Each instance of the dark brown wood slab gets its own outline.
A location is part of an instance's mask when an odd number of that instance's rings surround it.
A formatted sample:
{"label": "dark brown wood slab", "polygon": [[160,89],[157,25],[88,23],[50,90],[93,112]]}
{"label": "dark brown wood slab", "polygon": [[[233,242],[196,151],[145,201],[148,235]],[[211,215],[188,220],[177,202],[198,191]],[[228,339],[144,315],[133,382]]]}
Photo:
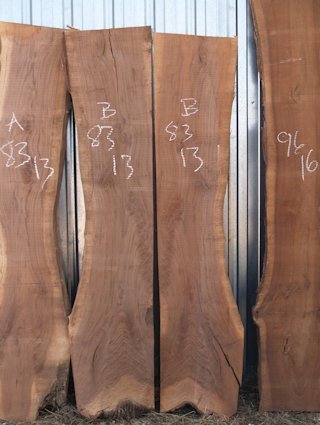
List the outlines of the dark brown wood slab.
{"label": "dark brown wood slab", "polygon": [[69,359],[69,348],[67,328],[67,316],[64,300],[64,285],[58,257],[55,221],[55,210],[63,160],[66,116],[67,76],[65,62],[63,34],[61,30],[13,24],[0,23],[1,56],[0,85],[0,301],[0,418],[7,420],[32,420],[36,418],[39,407],[50,402],[60,404],[65,401]]}
{"label": "dark brown wood slab", "polygon": [[169,411],[190,403],[200,412],[231,416],[237,409],[238,393],[242,372],[243,344],[243,329],[227,276],[224,253],[223,206],[228,172],[230,122],[233,94],[237,47],[237,39],[200,37],[176,35],[154,34],[155,110],[156,161],[157,165],[157,204],[161,333],[160,338],[161,360],[161,411]]}
{"label": "dark brown wood slab", "polygon": [[266,212],[267,248],[263,278],[254,312],[254,318],[259,328],[260,340],[260,393],[262,410],[293,410],[320,411],[320,263],[319,259],[320,245],[319,225],[320,221],[320,127],[319,123],[320,107],[320,2],[316,0],[252,0],[252,5],[257,36],[257,43],[262,78],[265,118],[263,138],[266,164]]}
{"label": "dark brown wood slab", "polygon": [[117,410],[126,402],[151,409],[154,405],[153,364],[153,187],[152,168],[152,97],[151,74],[151,32],[149,27],[92,31],[72,31],[65,33],[72,95],[79,139],[79,159],[86,209],[85,248],[79,288],[70,324],[71,350],[77,405],[83,415],[92,416]]}

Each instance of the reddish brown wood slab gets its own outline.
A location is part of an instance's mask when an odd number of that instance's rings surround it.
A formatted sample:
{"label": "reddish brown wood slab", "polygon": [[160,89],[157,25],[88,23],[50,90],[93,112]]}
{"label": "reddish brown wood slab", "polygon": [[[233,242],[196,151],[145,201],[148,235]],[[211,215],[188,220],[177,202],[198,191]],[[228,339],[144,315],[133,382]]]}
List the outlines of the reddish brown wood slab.
{"label": "reddish brown wood slab", "polygon": [[55,223],[55,209],[63,161],[66,114],[66,71],[62,30],[13,24],[0,23],[1,57],[0,88],[0,310],[0,418],[7,420],[32,420],[36,418],[39,407],[49,401],[59,403],[64,402],[69,362],[69,348],[67,328],[67,318],[63,295],[64,284],[58,258]]}
{"label": "reddish brown wood slab", "polygon": [[228,171],[230,120],[233,95],[237,45],[236,39],[154,34],[155,65],[155,120],[157,179],[157,200],[161,334],[160,338],[161,356],[161,411],[173,410],[185,404],[191,404],[201,412],[230,416],[236,412],[239,386],[242,374],[243,330],[226,272],[224,252],[223,207]]}
{"label": "reddish brown wood slab", "polygon": [[79,32],[73,31],[66,33],[66,39],[71,87],[79,139],[79,159],[86,209],[85,247],[80,284],[70,324],[71,350],[77,405],[83,415],[92,416],[113,411],[126,402],[149,408],[154,406],[153,369],[153,214],[152,143],[151,40],[150,28],[123,29]]}
{"label": "reddish brown wood slab", "polygon": [[320,221],[320,128],[319,124],[320,106],[320,54],[320,2],[315,0],[253,0],[251,4],[253,8],[263,85],[265,118],[263,139],[266,163],[266,208],[267,248],[263,278],[254,312],[254,318],[259,328],[260,340],[260,390],[262,410],[297,410],[320,411],[320,263],[319,259],[320,245],[319,225]]}

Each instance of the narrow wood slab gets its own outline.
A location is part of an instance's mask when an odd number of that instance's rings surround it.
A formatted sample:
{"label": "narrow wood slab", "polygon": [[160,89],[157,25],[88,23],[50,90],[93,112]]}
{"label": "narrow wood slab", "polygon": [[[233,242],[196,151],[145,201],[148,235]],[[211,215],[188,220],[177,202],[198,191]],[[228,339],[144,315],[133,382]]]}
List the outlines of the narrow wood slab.
{"label": "narrow wood slab", "polygon": [[243,350],[243,329],[227,276],[224,252],[223,207],[228,171],[230,121],[233,96],[237,46],[236,39],[154,34],[155,65],[155,129],[156,141],[159,272],[161,327],[161,411],[170,411],[189,403],[202,413],[213,413],[229,416],[236,412],[239,386],[241,381]]}
{"label": "narrow wood slab", "polygon": [[293,410],[320,411],[320,263],[319,259],[320,247],[319,225],[320,221],[320,128],[319,124],[320,108],[320,54],[320,2],[311,0],[253,0],[251,4],[253,8],[264,93],[264,104],[265,118],[263,139],[266,163],[266,207],[267,249],[263,279],[254,311],[254,318],[259,328],[260,340],[260,393],[262,410]]}
{"label": "narrow wood slab", "polygon": [[66,71],[62,30],[21,25],[0,23],[1,58],[0,85],[0,318],[0,418],[7,420],[34,420],[41,405],[51,402],[61,404],[65,399],[69,360],[69,348],[67,328],[67,317],[63,294],[65,288],[58,259],[55,220],[55,210],[63,160],[66,116]]}
{"label": "narrow wood slab", "polygon": [[70,322],[71,353],[78,409],[83,415],[93,416],[114,411],[124,403],[128,402],[151,409],[154,405],[153,328],[153,220],[152,137],[151,35],[150,28],[138,28],[92,31],[71,31],[66,33],[66,40],[71,87],[79,140],[79,159],[86,209],[85,248],[81,273],[81,280]]}

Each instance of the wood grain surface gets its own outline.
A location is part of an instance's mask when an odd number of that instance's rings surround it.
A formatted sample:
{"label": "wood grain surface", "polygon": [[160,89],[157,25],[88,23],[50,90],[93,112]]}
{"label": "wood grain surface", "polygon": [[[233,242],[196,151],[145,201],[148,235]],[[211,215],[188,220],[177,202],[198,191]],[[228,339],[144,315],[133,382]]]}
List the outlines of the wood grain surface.
{"label": "wood grain surface", "polygon": [[320,411],[320,263],[319,259],[320,245],[319,225],[320,221],[320,122],[320,73],[320,2],[316,0],[252,0],[252,5],[257,35],[257,43],[262,78],[265,118],[263,140],[266,164],[266,214],[267,248],[263,278],[254,312],[254,318],[259,328],[260,340],[260,390],[262,410],[293,410]]}
{"label": "wood grain surface", "polygon": [[32,420],[36,418],[39,407],[51,402],[60,404],[65,401],[69,359],[65,289],[58,257],[55,222],[55,211],[64,151],[64,136],[66,119],[67,77],[65,62],[63,35],[61,30],[21,25],[0,23],[1,57],[0,86],[0,307],[0,418],[7,420]]}
{"label": "wood grain surface", "polygon": [[151,409],[154,405],[153,350],[153,186],[152,167],[152,97],[151,74],[151,32],[149,27],[91,31],[71,31],[66,33],[66,40],[71,88],[79,140],[79,162],[84,194],[86,215],[85,245],[80,284],[70,322],[71,354],[78,410],[84,415],[92,416],[117,410],[126,402]]}
{"label": "wood grain surface", "polygon": [[157,205],[161,330],[160,335],[161,365],[161,411],[170,411],[189,403],[201,412],[229,416],[236,412],[239,386],[242,374],[243,342],[243,329],[227,276],[224,253],[223,208],[228,172],[230,121],[233,96],[237,46],[237,39],[200,37],[176,35],[154,34],[155,111],[155,128],[157,175]]}

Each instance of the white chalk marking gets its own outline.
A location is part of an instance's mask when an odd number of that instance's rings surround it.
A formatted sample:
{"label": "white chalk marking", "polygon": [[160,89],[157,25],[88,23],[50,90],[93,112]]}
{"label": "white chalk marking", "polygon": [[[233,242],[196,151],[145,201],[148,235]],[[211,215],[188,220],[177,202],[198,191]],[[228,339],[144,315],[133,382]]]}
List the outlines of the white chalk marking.
{"label": "white chalk marking", "polygon": [[[288,143],[287,156],[288,157],[290,157],[291,147],[292,141],[292,137],[291,133],[284,132],[280,132],[277,137],[277,140],[278,142],[283,144]],[[283,135],[288,137],[288,138],[284,140],[279,138]]]}
{"label": "white chalk marking", "polygon": [[[88,130],[87,134],[87,138],[91,140],[91,147],[97,147],[101,144],[100,143],[98,139],[100,137],[102,130],[100,125],[96,125],[89,130]],[[96,137],[91,137],[90,135],[96,128],[98,131],[98,133]]]}
{"label": "white chalk marking", "polygon": [[8,130],[10,134],[12,129],[13,124],[17,124],[23,132],[24,130],[24,129],[20,123],[18,121],[16,117],[14,112],[12,112],[12,116],[11,120],[9,124],[5,124],[10,128]]}
{"label": "white chalk marking", "polygon": [[186,167],[186,162],[184,153],[184,149],[182,147],[180,153],[182,159],[183,167]]}
{"label": "white chalk marking", "polygon": [[312,173],[316,171],[319,165],[318,161],[317,160],[313,160],[310,162],[309,162],[311,154],[314,150],[315,149],[310,149],[306,159],[306,168],[309,173]]}
{"label": "white chalk marking", "polygon": [[[6,166],[7,168],[15,164],[15,159],[13,155],[13,147],[12,145],[14,141],[9,141],[9,142],[0,147],[0,152],[4,154],[4,155],[8,157],[6,164]],[[5,146],[6,147],[8,146],[10,150],[10,154],[6,153],[4,150]]]}
{"label": "white chalk marking", "polygon": [[16,147],[20,145],[22,145],[22,149],[21,147],[18,151],[18,155],[26,157],[28,159],[26,159],[18,165],[14,167],[17,168],[18,168],[31,161],[31,156],[26,153],[21,152],[26,148],[26,147],[28,144],[27,142],[23,141],[18,143],[14,146]]}
{"label": "white chalk marking", "polygon": [[131,155],[124,154],[120,156],[122,157],[120,158],[125,159],[126,157],[127,161],[126,159],[126,164],[127,168],[131,169],[129,174],[126,178],[126,179],[130,179],[133,174],[134,169],[133,168],[131,164],[130,166],[131,159],[132,159]]}
{"label": "white chalk marking", "polygon": [[217,148],[217,157],[219,163],[220,155],[220,146],[218,143]]}
{"label": "white chalk marking", "polygon": [[48,166],[49,159],[47,158],[40,158],[40,161],[46,162],[45,163],[43,167],[46,169],[50,170],[50,171],[46,178],[42,184],[41,187],[41,191],[43,190],[46,183],[49,179],[50,178],[51,178],[54,173],[54,168]]}
{"label": "white chalk marking", "polygon": [[117,173],[116,162],[116,158],[114,154],[112,158],[113,162],[113,173],[116,177]]}
{"label": "white chalk marking", "polygon": [[36,157],[35,155],[33,159],[34,163],[34,166],[36,174],[37,179],[40,180],[39,171],[38,172],[37,161]]}
{"label": "white chalk marking", "polygon": [[110,118],[116,114],[116,110],[114,109],[110,109],[110,105],[111,106],[109,102],[97,102],[98,105],[107,105],[102,108],[102,117],[100,118],[101,120]]}
{"label": "white chalk marking", "polygon": [[280,63],[287,63],[301,61],[303,60],[302,57],[298,57],[300,58],[290,58],[282,60],[280,60]]}
{"label": "white chalk marking", "polygon": [[303,181],[305,180],[304,165],[304,155],[302,155],[301,158],[301,177]]}
{"label": "white chalk marking", "polygon": [[184,98],[179,101],[182,103],[183,111],[181,114],[181,116],[187,117],[193,114],[196,114],[199,110],[197,106],[196,106],[198,102],[197,101],[195,98]]}
{"label": "white chalk marking", "polygon": [[[112,134],[113,130],[113,127],[111,126],[101,126],[98,124],[94,126],[87,132],[87,138],[91,140],[91,147],[97,147],[100,145],[100,141],[98,140],[100,137],[104,129],[108,129],[109,131],[108,135],[107,136],[107,140],[109,140],[110,141],[112,145],[110,150],[113,149],[114,145],[114,141],[108,137]],[[90,134],[97,129],[98,131],[98,132],[96,136]]]}
{"label": "white chalk marking", "polygon": [[297,155],[298,155],[300,149],[301,149],[306,145],[304,144],[297,145],[297,137],[299,132],[297,130],[294,135],[294,147],[295,149],[294,154]]}
{"label": "white chalk marking", "polygon": [[187,136],[182,142],[183,143],[187,141],[194,136],[193,135],[192,133],[189,133],[190,126],[187,124],[183,124],[182,127],[185,128],[186,128],[185,133],[186,137]]}
{"label": "white chalk marking", "polygon": [[185,149],[191,150],[195,151],[193,153],[193,157],[199,160],[200,161],[200,165],[194,170],[194,172],[198,172],[200,170],[204,163],[203,159],[201,157],[197,156],[198,150],[199,152],[199,147],[189,147]]}
{"label": "white chalk marking", "polygon": [[[174,121],[172,121],[166,126],[165,130],[169,135],[170,133],[170,137],[169,141],[171,141],[176,140],[177,134],[176,136],[176,132],[178,128],[179,127],[172,122]],[[174,128],[174,131],[170,131],[169,128],[172,127]]]}
{"label": "white chalk marking", "polygon": [[101,128],[105,129],[109,129],[108,136],[107,134],[107,139],[110,143],[111,145],[108,149],[108,151],[111,151],[115,146],[115,141],[110,138],[111,134],[112,134],[114,129],[113,128],[112,126],[104,126]]}

